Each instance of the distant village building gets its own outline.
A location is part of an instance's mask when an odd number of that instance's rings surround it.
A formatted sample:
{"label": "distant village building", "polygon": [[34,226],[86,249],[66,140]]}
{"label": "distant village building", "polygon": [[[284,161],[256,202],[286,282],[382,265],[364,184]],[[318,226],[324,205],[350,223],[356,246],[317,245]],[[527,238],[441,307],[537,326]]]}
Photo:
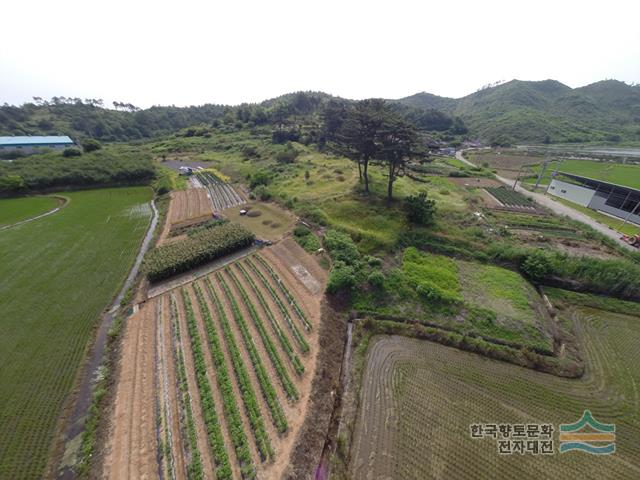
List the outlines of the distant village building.
{"label": "distant village building", "polygon": [[554,196],[565,199],[582,206],[640,225],[640,190],[582,176],[557,171],[549,184],[548,193]]}
{"label": "distant village building", "polygon": [[8,136],[0,137],[0,153],[18,151],[27,154],[33,153],[39,149],[50,149],[61,150],[73,146],[74,144],[70,137],[66,136]]}

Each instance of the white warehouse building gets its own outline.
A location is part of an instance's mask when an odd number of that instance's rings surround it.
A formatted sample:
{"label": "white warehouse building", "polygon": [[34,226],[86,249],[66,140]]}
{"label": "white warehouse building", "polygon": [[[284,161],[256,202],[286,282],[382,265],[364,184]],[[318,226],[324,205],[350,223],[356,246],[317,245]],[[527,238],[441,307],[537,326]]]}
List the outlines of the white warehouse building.
{"label": "white warehouse building", "polygon": [[640,190],[582,176],[561,172],[557,172],[551,181],[547,190],[549,194],[569,201],[588,208],[608,214],[635,224],[640,225]]}
{"label": "white warehouse building", "polygon": [[7,152],[19,151],[25,154],[33,153],[39,149],[48,149],[61,150],[73,146],[74,143],[69,136],[2,136],[0,139],[0,153]]}

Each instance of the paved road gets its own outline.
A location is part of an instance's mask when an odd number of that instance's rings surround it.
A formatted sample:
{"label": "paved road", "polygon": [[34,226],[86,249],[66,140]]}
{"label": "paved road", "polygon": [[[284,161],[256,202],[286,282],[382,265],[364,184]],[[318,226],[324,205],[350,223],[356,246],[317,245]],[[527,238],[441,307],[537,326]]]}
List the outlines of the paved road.
{"label": "paved road", "polygon": [[[540,205],[550,210],[559,215],[568,217],[581,222],[591,227],[629,250],[635,251],[636,249],[620,239],[620,233],[611,229],[580,212],[566,205],[555,201],[546,195],[529,191],[518,185],[514,188],[518,192],[530,198]],[[495,175],[496,179],[509,187],[513,187],[514,181],[497,175]],[[477,167],[462,156],[464,151],[459,151],[455,154],[457,159],[473,167]]]}

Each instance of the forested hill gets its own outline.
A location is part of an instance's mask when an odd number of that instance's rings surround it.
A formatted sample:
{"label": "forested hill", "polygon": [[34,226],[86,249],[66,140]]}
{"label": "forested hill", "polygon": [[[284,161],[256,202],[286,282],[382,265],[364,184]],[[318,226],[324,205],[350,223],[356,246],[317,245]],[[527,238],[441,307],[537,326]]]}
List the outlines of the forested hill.
{"label": "forested hill", "polygon": [[[514,80],[509,82],[483,89],[459,99],[448,98],[426,93],[389,101],[398,112],[436,140],[457,141],[468,138],[499,145],[530,142],[640,142],[640,87],[613,80],[609,80],[574,89],[554,80],[536,82]],[[127,141],[171,134],[185,128],[202,124],[216,126],[220,124],[241,128],[270,124],[280,129],[296,130],[294,137],[301,134],[301,128],[314,129],[318,133],[324,111],[328,105],[348,104],[352,101],[319,92],[296,92],[254,104],[231,106],[209,104],[194,107],[156,106],[146,109],[139,109],[132,105],[115,102],[112,108],[105,108],[100,100],[55,97],[48,101],[38,98],[19,107],[7,105],[0,107],[0,135],[68,135],[77,140],[93,138],[103,141]]]}
{"label": "forested hill", "polygon": [[[243,104],[238,106],[208,105],[191,107],[155,106],[148,109],[140,109],[130,104],[115,102],[114,108],[105,108],[101,100],[58,97],[46,100],[36,97],[33,102],[18,106],[5,105],[0,108],[0,135],[68,135],[77,141],[92,138],[104,141],[127,141],[167,135],[189,127],[227,125],[237,129],[265,125],[272,125],[279,130],[289,130],[292,134],[292,139],[297,139],[301,134],[301,129],[315,128],[316,135],[321,125],[323,112],[329,104],[345,106],[353,101],[318,92],[297,92],[270,99],[258,104]],[[435,133],[435,137],[450,141],[454,136],[467,133],[463,123],[449,114],[436,109],[424,109],[393,103],[393,107],[422,131]]]}
{"label": "forested hill", "polygon": [[428,93],[420,93],[397,100],[401,104],[417,108],[433,108],[461,118],[469,129],[470,135],[489,143],[540,142],[640,141],[640,85],[632,86],[616,80],[608,80],[573,89],[555,80],[535,81],[512,81],[483,89],[459,99],[441,97]]}

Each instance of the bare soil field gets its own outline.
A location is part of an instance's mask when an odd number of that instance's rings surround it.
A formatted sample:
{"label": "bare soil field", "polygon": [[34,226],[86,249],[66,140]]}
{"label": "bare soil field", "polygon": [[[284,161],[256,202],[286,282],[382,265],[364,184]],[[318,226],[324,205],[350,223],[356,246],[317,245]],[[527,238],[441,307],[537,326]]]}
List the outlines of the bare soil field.
{"label": "bare soil field", "polygon": [[[115,403],[109,424],[102,475],[109,478],[156,478],[161,471],[166,478],[185,478],[200,471],[205,478],[281,478],[292,475],[292,452],[300,450],[298,438],[307,418],[319,355],[321,308],[327,273],[291,239],[256,253],[148,300],[126,323],[116,385]],[[245,438],[246,449],[239,449],[239,438]],[[264,458],[265,447],[272,452]],[[277,422],[279,411],[284,422]]]}
{"label": "bare soil field", "polygon": [[[223,215],[231,221],[240,224],[254,232],[258,238],[267,240],[276,241],[282,239],[285,234],[291,230],[297,220],[295,215],[273,203],[261,202],[255,202],[248,205],[237,206],[225,209]],[[240,214],[240,210],[249,210],[245,216]]]}
{"label": "bare soil field", "polygon": [[544,161],[544,157],[540,156],[522,154],[509,150],[498,149],[488,152],[470,152],[465,155],[468,160],[479,166],[488,163],[489,168],[501,171],[512,172],[513,176],[508,178],[514,178],[520,168],[524,166],[537,165]]}
{"label": "bare soil field", "polygon": [[[363,377],[359,411],[350,453],[352,479],[426,479],[561,478],[637,478],[640,473],[640,449],[636,440],[640,434],[637,387],[638,371],[628,367],[639,355],[635,345],[640,323],[636,317],[577,306],[560,312],[563,322],[574,323],[588,366],[584,378],[569,380],[503,363],[434,343],[400,336],[377,336],[370,340]],[[518,454],[500,455],[494,438],[471,439],[470,424],[515,424],[553,424],[553,455]],[[612,455],[586,455],[582,452],[558,453],[558,432],[560,423],[572,423],[579,419],[587,408],[600,422],[616,424],[616,452]]]}
{"label": "bare soil field", "polygon": [[174,228],[188,223],[200,221],[212,217],[213,213],[207,190],[202,188],[189,188],[191,189],[175,191],[171,193],[171,200],[169,214],[169,222]]}

